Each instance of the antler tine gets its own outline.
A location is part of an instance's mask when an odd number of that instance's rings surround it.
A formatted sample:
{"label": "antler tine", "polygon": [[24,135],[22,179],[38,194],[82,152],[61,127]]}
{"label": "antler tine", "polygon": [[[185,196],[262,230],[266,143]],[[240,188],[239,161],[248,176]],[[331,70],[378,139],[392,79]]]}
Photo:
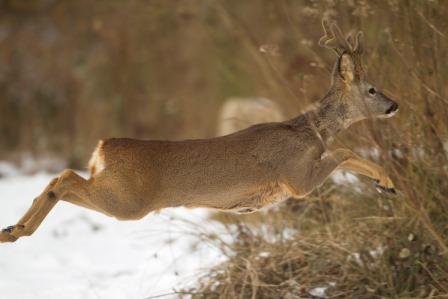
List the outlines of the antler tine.
{"label": "antler tine", "polygon": [[337,54],[339,54],[337,50],[329,44],[334,40],[334,36],[332,33],[329,22],[327,19],[322,19],[322,26],[324,33],[324,35],[320,38],[318,42],[319,46],[327,48],[334,50]]}
{"label": "antler tine", "polygon": [[333,35],[335,38],[339,47],[342,52],[349,52],[349,53],[353,52],[353,49],[349,42],[345,39],[343,34],[341,30],[336,24],[337,23],[333,22],[330,27]]}
{"label": "antler tine", "polygon": [[344,38],[342,33],[338,26],[337,26],[335,22],[331,22],[323,18],[322,23],[324,34],[320,39],[318,43],[320,46],[328,48],[333,50],[339,55],[345,52],[352,52],[353,49],[349,42]]}
{"label": "antler tine", "polygon": [[353,32],[349,32],[349,33],[346,38],[347,43],[351,46],[352,49],[354,49],[354,44],[355,46],[356,42],[354,39],[355,39],[353,36]]}
{"label": "antler tine", "polygon": [[353,45],[354,52],[359,53],[357,54],[362,54],[363,52],[363,37],[364,35],[362,31],[358,31],[358,32],[355,37],[354,42],[354,47]]}

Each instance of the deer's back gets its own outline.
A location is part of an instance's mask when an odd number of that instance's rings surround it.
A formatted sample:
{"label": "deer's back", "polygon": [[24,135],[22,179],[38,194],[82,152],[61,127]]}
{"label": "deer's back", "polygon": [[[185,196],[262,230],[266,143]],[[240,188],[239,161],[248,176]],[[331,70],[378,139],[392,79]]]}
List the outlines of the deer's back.
{"label": "deer's back", "polygon": [[306,134],[302,136],[295,130],[285,123],[268,123],[254,126],[242,131],[229,135],[215,138],[178,141],[139,140],[124,138],[115,138],[103,140],[96,151],[104,162],[104,175],[101,171],[97,176],[106,175],[114,178],[118,185],[126,185],[137,194],[144,194],[152,198],[184,204],[194,199],[196,203],[206,203],[213,195],[214,202],[218,199],[226,200],[247,197],[258,192],[261,187],[265,193],[274,192],[283,168],[291,157],[299,155],[305,149],[303,139],[307,138]]}

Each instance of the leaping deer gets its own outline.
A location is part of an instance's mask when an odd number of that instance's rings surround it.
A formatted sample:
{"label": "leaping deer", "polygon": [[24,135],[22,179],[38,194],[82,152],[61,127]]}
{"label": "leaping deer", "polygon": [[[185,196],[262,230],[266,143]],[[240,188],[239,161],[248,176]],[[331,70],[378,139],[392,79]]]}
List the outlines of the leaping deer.
{"label": "leaping deer", "polygon": [[316,109],[298,116],[288,121],[259,124],[226,136],[207,139],[176,141],[147,141],[123,138],[104,139],[99,142],[89,162],[91,178],[85,179],[68,169],[52,180],[16,225],[3,229],[0,234],[0,242],[12,242],[21,237],[32,235],[54,206],[61,200],[106,214],[121,220],[137,220],[154,211],[169,207],[204,207],[241,213],[251,212],[290,197],[301,198],[323,183],[330,174],[337,169],[354,172],[374,179],[382,190],[394,193],[394,185],[381,166],[360,157],[348,149],[340,148],[330,152],[326,150],[334,135],[362,119],[392,117],[398,110],[398,105],[366,81],[361,62],[362,50],[362,32],[345,39],[337,24],[323,21],[324,35],[318,43],[335,51],[338,57],[333,70],[331,87]]}

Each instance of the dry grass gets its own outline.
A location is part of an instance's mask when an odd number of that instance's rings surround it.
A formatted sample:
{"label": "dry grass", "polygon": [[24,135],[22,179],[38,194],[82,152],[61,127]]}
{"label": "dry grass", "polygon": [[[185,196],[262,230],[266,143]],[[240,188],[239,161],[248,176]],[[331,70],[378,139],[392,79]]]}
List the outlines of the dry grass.
{"label": "dry grass", "polygon": [[[318,17],[332,15],[346,26],[350,24],[364,30],[368,46],[366,60],[372,80],[391,93],[400,104],[401,111],[397,119],[390,121],[368,121],[343,134],[336,144],[358,148],[361,146],[377,150],[378,155],[364,154],[386,167],[400,193],[393,198],[375,194],[369,184],[362,184],[360,192],[327,183],[305,202],[291,203],[251,219],[233,218],[236,241],[230,244],[221,244],[222,250],[230,259],[203,276],[198,287],[187,292],[195,298],[312,298],[312,288],[327,287],[327,298],[448,298],[448,157],[446,149],[448,122],[447,87],[444,83],[448,80],[447,55],[448,21],[443,16],[447,7],[436,1],[392,1],[377,3],[362,1],[327,1],[310,3],[298,7],[289,2],[284,2],[292,26],[301,22],[290,16],[305,11]],[[269,58],[267,64],[274,72],[282,68],[281,63]],[[231,23],[245,23],[230,13],[225,18],[233,18]],[[313,92],[315,85],[309,84],[307,92]],[[294,94],[298,99],[307,95]],[[272,82],[278,79],[273,75]]]}
{"label": "dry grass", "polygon": [[[448,259],[440,245],[420,222],[415,210],[403,204],[403,195],[393,198],[376,195],[367,184],[362,186],[363,193],[354,194],[346,187],[332,188],[330,183],[320,189],[327,194],[312,196],[305,202],[296,202],[292,200],[281,207],[273,209],[265,213],[244,218],[219,215],[216,220],[228,223],[229,231],[235,235],[235,243],[225,243],[214,235],[204,241],[213,242],[228,257],[228,261],[216,267],[201,278],[198,287],[187,291],[194,298],[312,298],[310,291],[317,287],[328,287],[326,294],[328,298],[441,298],[448,295]],[[446,218],[444,223],[432,224],[439,227],[445,225]]]}

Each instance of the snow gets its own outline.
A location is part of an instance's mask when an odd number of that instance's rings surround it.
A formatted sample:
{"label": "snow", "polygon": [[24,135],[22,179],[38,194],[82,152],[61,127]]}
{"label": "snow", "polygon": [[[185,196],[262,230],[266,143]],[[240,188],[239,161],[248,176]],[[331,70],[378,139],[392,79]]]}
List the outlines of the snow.
{"label": "snow", "polygon": [[329,287],[335,287],[337,283],[333,282],[329,282],[327,286],[316,287],[309,290],[308,293],[312,296],[318,298],[328,298],[327,291]]}
{"label": "snow", "polygon": [[[167,209],[158,214],[151,214],[139,221],[121,222],[98,213],[60,201],[50,213],[33,236],[21,238],[14,243],[0,243],[0,297],[11,299],[46,298],[83,298],[88,299],[108,298],[143,298],[170,293],[183,286],[191,286],[206,269],[226,259],[215,248],[197,236],[202,233],[212,233],[221,234],[224,230],[218,223],[208,220],[209,212],[203,209]],[[9,174],[0,179],[0,226],[4,227],[16,223],[30,205],[33,199],[42,191],[53,175],[38,173],[32,176],[25,176],[5,166],[3,171]]]}
{"label": "snow", "polygon": [[328,288],[329,287],[318,287],[311,289],[309,292],[310,295],[315,297],[322,298],[326,298],[326,292]]}
{"label": "snow", "polygon": [[334,183],[341,185],[348,184],[355,186],[359,183],[359,179],[353,174],[349,172],[338,170],[337,170],[331,175],[331,179],[332,179]]}
{"label": "snow", "polygon": [[3,177],[8,176],[17,175],[19,174],[19,170],[11,163],[3,161],[0,161],[0,178]]}
{"label": "snow", "polygon": [[[151,214],[139,221],[122,222],[95,212],[60,201],[32,236],[21,238],[16,243],[0,243],[0,298],[14,299],[43,298],[47,299],[58,298],[109,299],[118,298],[141,299],[170,293],[183,287],[193,286],[199,276],[207,272],[207,269],[225,260],[220,250],[213,247],[212,243],[201,237],[205,234],[214,234],[221,237],[226,242],[232,242],[231,230],[209,219],[210,210],[177,208],[163,210],[158,214]],[[30,206],[33,200],[45,187],[54,175],[40,172],[33,175],[6,162],[0,161],[0,228],[15,224]],[[338,184],[350,184],[352,188],[357,185],[358,179],[353,175],[338,171],[333,174],[332,179]],[[310,290],[310,295],[324,298],[327,287],[318,287]],[[285,230],[282,237],[289,239],[295,232]],[[174,294],[162,298],[175,298]]]}

